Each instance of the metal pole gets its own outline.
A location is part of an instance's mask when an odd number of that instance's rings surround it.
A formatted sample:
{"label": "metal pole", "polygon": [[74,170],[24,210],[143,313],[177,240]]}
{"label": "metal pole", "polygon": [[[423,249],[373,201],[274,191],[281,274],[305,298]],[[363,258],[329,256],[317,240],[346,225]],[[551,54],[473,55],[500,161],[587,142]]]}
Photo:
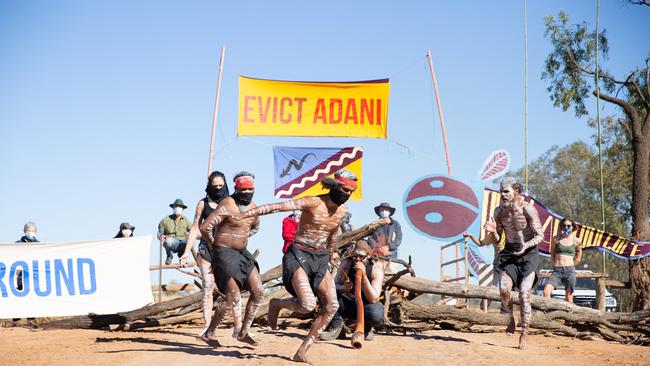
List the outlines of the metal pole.
{"label": "metal pole", "polygon": [[529,179],[528,170],[528,107],[528,57],[527,46],[528,42],[527,29],[527,2],[528,1],[524,0],[524,39],[525,61],[525,83],[524,87],[525,91],[524,112],[525,132],[524,138],[525,140],[525,191],[528,192],[528,177]]}
{"label": "metal pole", "polygon": [[448,171],[448,175],[452,175],[452,168],[449,153],[443,114],[439,97],[436,78],[431,56],[430,50],[427,50],[427,55],[430,71],[431,72],[434,89],[437,104],[441,126],[443,140],[445,149],[445,153]]}
{"label": "metal pole", "polygon": [[[596,13],[595,58],[595,78],[596,100],[596,111],[598,131],[598,140],[599,162],[600,188],[601,212],[601,229],[605,232],[605,210],[603,168],[601,126],[599,102],[599,70],[598,61],[599,39],[599,0],[596,0]],[[603,251],[602,263],[603,273],[606,273],[606,252]]]}
{"label": "metal pole", "polygon": [[216,129],[219,104],[220,94],[222,75],[223,65],[225,53],[225,45],[223,45],[221,50],[221,54],[218,73],[217,91],[216,92],[214,109],[213,116],[213,122],[212,126],[210,147],[208,165],[208,175],[212,172],[212,163],[214,147],[214,142]]}

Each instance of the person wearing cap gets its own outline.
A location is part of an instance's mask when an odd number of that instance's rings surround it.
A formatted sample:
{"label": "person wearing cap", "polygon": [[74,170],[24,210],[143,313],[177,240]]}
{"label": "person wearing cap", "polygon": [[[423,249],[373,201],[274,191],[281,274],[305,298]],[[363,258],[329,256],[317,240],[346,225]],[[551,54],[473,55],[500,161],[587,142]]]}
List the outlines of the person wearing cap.
{"label": "person wearing cap", "polygon": [[172,263],[173,257],[173,253],[177,253],[181,256],[184,252],[192,223],[182,214],[183,210],[187,208],[182,199],[177,199],[169,205],[174,210],[172,214],[164,217],[160,222],[158,226],[158,238],[165,249],[167,257],[165,263],[168,265]]}
{"label": "person wearing cap", "polygon": [[120,224],[119,230],[117,234],[116,234],[114,238],[118,238],[131,237],[133,236],[133,232],[135,228],[135,227],[126,222]]}
{"label": "person wearing cap", "polygon": [[[217,287],[221,293],[225,294],[225,302],[218,306],[206,330],[200,337],[204,341],[211,346],[216,347],[220,345],[215,336],[215,330],[228,310],[233,311],[234,323],[233,337],[240,341],[256,346],[258,342],[249,334],[250,327],[261,304],[263,289],[259,271],[259,266],[253,255],[247,249],[249,237],[257,233],[260,221],[258,217],[251,217],[241,220],[232,219],[233,214],[240,213],[256,207],[252,200],[254,193],[254,175],[247,172],[241,172],[234,177],[235,193],[221,201],[217,207],[200,226],[200,231],[203,237],[210,243],[212,249],[212,269]],[[241,293],[244,289],[250,291],[243,322],[241,318]]]}
{"label": "person wearing cap", "polygon": [[[39,241],[36,237],[37,228],[35,222],[30,221],[25,223],[23,229],[23,236],[18,240],[14,243],[39,243]],[[23,274],[21,269],[16,269],[16,282],[17,280],[16,289],[21,292],[23,288]],[[32,327],[36,327],[35,318],[27,318],[27,326]],[[12,326],[17,326],[21,318],[13,318],[12,321]]]}
{"label": "person wearing cap", "polygon": [[402,231],[399,222],[393,218],[395,210],[388,202],[383,202],[374,208],[375,213],[381,218],[387,218],[391,223],[383,225],[378,228],[369,236],[368,241],[372,248],[379,247],[383,247],[379,252],[394,259],[398,258],[398,249],[402,241]]}
{"label": "person wearing cap", "polygon": [[306,353],[331,320],[339,307],[334,281],[329,269],[329,250],[336,243],[338,236],[338,228],[349,210],[345,203],[356,190],[358,177],[348,170],[340,170],[332,177],[327,177],[320,183],[330,192],[316,196],[307,196],[288,201],[263,205],[232,217],[237,220],[243,220],[261,215],[298,210],[302,211],[300,224],[293,242],[283,256],[283,283],[286,289],[293,297],[282,299],[272,299],[269,304],[268,323],[272,329],[276,329],[279,312],[284,309],[303,314],[311,312],[316,308],[317,296],[320,300],[320,308],[307,336],[293,357],[294,361],[307,362]]}

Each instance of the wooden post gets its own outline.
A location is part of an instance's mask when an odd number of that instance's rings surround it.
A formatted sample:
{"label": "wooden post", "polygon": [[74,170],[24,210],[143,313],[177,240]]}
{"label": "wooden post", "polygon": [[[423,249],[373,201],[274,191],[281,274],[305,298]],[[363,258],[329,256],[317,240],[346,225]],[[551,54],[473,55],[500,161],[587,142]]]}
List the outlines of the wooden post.
{"label": "wooden post", "polygon": [[430,71],[431,72],[434,89],[438,110],[441,126],[442,135],[445,149],[445,153],[448,171],[448,175],[452,176],[452,169],[449,152],[443,115],[438,91],[436,78],[435,74],[435,70],[433,66],[432,61],[430,50],[427,50],[427,55]]}
{"label": "wooden post", "polygon": [[605,287],[606,277],[599,277],[597,278],[596,279],[596,289],[597,307],[599,311],[605,311],[606,285]]}
{"label": "wooden post", "polygon": [[159,241],[160,246],[159,251],[159,268],[158,272],[159,272],[158,284],[159,288],[158,295],[158,300],[159,304],[161,302],[162,290],[162,268],[163,266],[162,255],[163,249],[162,251],[163,245],[162,240]]}
{"label": "wooden post", "polygon": [[212,163],[214,147],[214,142],[216,130],[217,120],[219,105],[220,92],[222,76],[223,64],[225,53],[225,45],[222,47],[220,60],[218,74],[218,78],[216,95],[213,116],[213,122],[212,127],[210,148],[208,166],[208,176],[212,170]]}

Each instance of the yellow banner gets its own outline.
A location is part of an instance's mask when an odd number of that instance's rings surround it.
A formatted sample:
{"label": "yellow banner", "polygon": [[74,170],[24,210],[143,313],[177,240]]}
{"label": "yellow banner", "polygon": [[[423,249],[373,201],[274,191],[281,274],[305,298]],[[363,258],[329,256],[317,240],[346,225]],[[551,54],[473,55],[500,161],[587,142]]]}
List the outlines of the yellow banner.
{"label": "yellow banner", "polygon": [[301,82],[255,79],[239,76],[239,103],[238,136],[254,135],[273,136],[317,136],[386,138],[389,91],[389,79],[354,82]]}

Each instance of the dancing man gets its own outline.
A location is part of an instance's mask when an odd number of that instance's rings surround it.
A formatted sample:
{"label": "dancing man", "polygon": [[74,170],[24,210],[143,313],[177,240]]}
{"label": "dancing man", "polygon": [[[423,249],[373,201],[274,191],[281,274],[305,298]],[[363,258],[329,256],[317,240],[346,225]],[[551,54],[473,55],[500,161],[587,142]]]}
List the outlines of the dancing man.
{"label": "dancing man", "polygon": [[[221,201],[218,206],[205,220],[200,227],[202,237],[207,239],[213,249],[212,256],[212,269],[218,289],[226,296],[225,303],[217,308],[207,329],[200,338],[213,347],[220,346],[219,342],[215,338],[214,331],[223,318],[227,310],[233,310],[234,324],[233,336],[240,341],[253,345],[259,344],[249,335],[250,328],[261,302],[263,289],[259,273],[259,266],[251,253],[247,250],[248,238],[256,233],[259,227],[259,217],[251,217],[240,220],[235,220],[230,216],[256,207],[252,200],[254,192],[254,176],[246,171],[235,175],[235,193]],[[241,298],[240,291],[248,289],[250,296],[247,304],[243,324],[241,318]],[[214,233],[216,228],[216,238]]]}
{"label": "dancing man", "polygon": [[287,309],[299,313],[309,313],[315,309],[318,295],[321,305],[320,310],[307,336],[293,358],[296,362],[307,362],[306,353],[323,329],[327,326],[338,309],[338,304],[335,285],[329,270],[329,258],[328,249],[335,243],[338,236],[338,228],[348,211],[348,207],[344,204],[357,187],[357,177],[349,170],[340,170],[332,178],[325,178],[321,183],[330,193],[320,195],[304,197],[285,202],[263,205],[234,217],[244,219],[283,211],[302,210],[300,224],[293,242],[283,256],[283,285],[294,297],[285,299],[272,299],[269,305],[268,320],[272,329],[276,329],[280,309]]}
{"label": "dancing man", "polygon": [[506,178],[501,183],[500,188],[501,204],[494,210],[494,217],[484,227],[494,242],[498,243],[501,237],[505,234],[506,242],[505,247],[500,251],[497,264],[500,275],[500,282],[499,286],[502,302],[507,308],[510,318],[510,322],[506,330],[507,334],[513,334],[516,326],[511,298],[511,291],[515,285],[519,290],[522,332],[519,341],[519,348],[524,350],[527,346],[527,334],[531,316],[531,310],[530,295],[536,281],[539,258],[539,254],[537,246],[543,239],[543,233],[537,211],[530,203],[525,202],[522,195],[523,187],[519,182],[512,178]]}

